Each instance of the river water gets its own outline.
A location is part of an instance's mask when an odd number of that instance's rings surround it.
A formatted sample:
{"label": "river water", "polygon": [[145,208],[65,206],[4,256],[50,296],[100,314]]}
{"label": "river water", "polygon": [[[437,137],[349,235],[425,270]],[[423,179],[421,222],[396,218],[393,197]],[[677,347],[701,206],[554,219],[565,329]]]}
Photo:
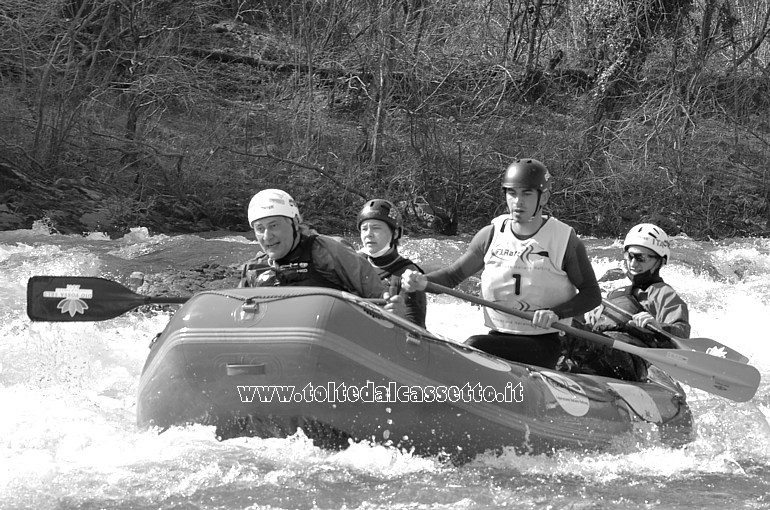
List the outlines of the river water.
{"label": "river water", "polygon": [[[678,450],[648,442],[623,444],[605,453],[558,452],[545,456],[525,456],[507,450],[501,455],[486,454],[460,466],[366,443],[355,444],[343,451],[320,450],[301,434],[287,439],[240,438],[219,442],[210,427],[173,428],[162,434],[136,429],[136,390],[150,339],[164,327],[169,313],[132,312],[107,322],[31,323],[26,315],[26,283],[33,274],[100,276],[126,283],[131,271],[156,272],[197,267],[205,263],[238,264],[251,256],[256,246],[245,236],[150,235],[140,227],[118,240],[97,233],[85,237],[52,234],[42,221],[30,230],[0,232],[0,509],[456,509],[507,508],[591,509],[638,508],[699,509],[770,508],[770,337],[766,321],[770,316],[770,239],[744,239],[707,243],[676,237],[673,260],[662,273],[690,304],[693,335],[714,338],[748,356],[764,377],[755,398],[743,404],[730,401],[686,387],[697,428],[697,440]],[[459,340],[483,330],[479,308],[449,297],[429,297],[428,329]],[[465,249],[468,238],[406,238],[402,251],[426,268],[449,263]],[[585,239],[598,276],[617,266],[621,245],[614,240]]]}

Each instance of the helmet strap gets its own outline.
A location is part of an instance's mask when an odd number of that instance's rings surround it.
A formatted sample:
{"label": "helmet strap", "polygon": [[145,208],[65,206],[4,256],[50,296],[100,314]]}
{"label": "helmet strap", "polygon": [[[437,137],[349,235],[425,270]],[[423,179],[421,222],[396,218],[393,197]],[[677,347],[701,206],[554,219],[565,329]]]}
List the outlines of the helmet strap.
{"label": "helmet strap", "polygon": [[538,199],[536,208],[531,221],[536,217],[541,216],[543,207],[542,200],[542,194],[543,194],[542,190],[538,190]]}
{"label": "helmet strap", "polygon": [[291,249],[292,251],[299,242],[300,235],[298,225],[299,227],[299,223],[296,218],[292,218],[290,219],[292,226],[293,231],[292,242],[292,247]]}
{"label": "helmet strap", "polygon": [[400,238],[402,233],[402,229],[400,228],[395,227],[391,227],[392,236],[391,238],[390,245],[392,248],[396,248],[398,246],[398,242]]}
{"label": "helmet strap", "polygon": [[538,198],[536,207],[534,212],[532,216],[528,221],[528,222],[532,222],[538,219],[542,216],[543,204],[541,203],[543,191],[542,190],[538,190]]}

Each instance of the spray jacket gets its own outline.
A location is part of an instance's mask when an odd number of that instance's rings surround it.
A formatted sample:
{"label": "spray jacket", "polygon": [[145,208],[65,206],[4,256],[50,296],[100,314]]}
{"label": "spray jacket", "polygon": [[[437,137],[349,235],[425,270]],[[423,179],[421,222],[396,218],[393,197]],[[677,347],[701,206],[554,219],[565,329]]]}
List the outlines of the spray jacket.
{"label": "spray jacket", "polygon": [[[370,257],[362,252],[360,252],[378,272],[385,286],[390,286],[392,282],[396,287],[400,287],[400,276],[404,273],[406,269],[410,269],[423,272],[420,268],[409,259],[405,258],[399,254],[397,250],[393,250],[380,257]],[[406,313],[405,318],[418,325],[424,328],[425,324],[427,305],[427,299],[424,291],[406,293],[405,298]]]}
{"label": "spray jacket", "polygon": [[248,261],[244,267],[241,286],[318,286],[344,290],[365,298],[380,298],[386,289],[375,269],[358,255],[348,246],[328,236],[314,234],[301,233],[299,244],[288,254],[280,260],[270,260],[266,254],[260,252],[255,259]]}

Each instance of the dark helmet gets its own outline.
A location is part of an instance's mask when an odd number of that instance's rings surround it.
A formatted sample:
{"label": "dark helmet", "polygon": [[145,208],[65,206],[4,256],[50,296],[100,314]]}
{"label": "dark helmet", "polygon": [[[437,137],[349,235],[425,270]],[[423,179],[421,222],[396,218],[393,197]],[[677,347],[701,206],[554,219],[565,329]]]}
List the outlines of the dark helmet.
{"label": "dark helmet", "polygon": [[541,191],[550,190],[550,184],[551,176],[548,170],[544,164],[537,160],[529,158],[517,159],[508,166],[503,176],[502,183],[502,188],[533,188]]}
{"label": "dark helmet", "polygon": [[372,219],[381,220],[390,226],[394,233],[393,240],[397,240],[401,237],[403,229],[403,223],[401,215],[396,206],[389,201],[382,199],[374,199],[367,202],[358,214],[357,227],[359,230],[361,225],[365,220]]}

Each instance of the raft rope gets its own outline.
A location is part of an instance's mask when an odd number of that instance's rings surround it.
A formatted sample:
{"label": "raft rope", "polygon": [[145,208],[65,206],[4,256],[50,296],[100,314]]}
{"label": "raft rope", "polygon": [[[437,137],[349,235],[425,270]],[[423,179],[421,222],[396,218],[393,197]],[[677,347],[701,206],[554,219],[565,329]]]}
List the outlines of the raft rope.
{"label": "raft rope", "polygon": [[245,297],[237,296],[220,291],[202,291],[196,295],[209,294],[228,298],[240,301],[247,302],[253,301],[256,302],[272,302],[286,299],[309,296],[327,296],[336,297],[355,304],[368,303],[367,298],[363,298],[356,296],[351,297],[344,295],[331,294],[327,292],[305,292],[289,294],[283,294]]}
{"label": "raft rope", "polygon": [[[220,291],[202,291],[197,294],[209,294],[233,299],[247,303],[251,302],[258,303],[269,303],[294,298],[309,296],[319,296],[334,297],[359,306],[363,312],[377,319],[382,319],[387,320],[391,317],[390,313],[374,303],[372,299],[364,298],[348,293],[344,294],[340,294],[318,291],[319,292],[309,291],[296,293],[256,296],[244,297],[236,296]],[[429,334],[427,335],[417,327],[411,332],[421,338],[431,338],[435,339],[437,335]],[[390,322],[403,328],[404,325],[395,320],[390,320]]]}

